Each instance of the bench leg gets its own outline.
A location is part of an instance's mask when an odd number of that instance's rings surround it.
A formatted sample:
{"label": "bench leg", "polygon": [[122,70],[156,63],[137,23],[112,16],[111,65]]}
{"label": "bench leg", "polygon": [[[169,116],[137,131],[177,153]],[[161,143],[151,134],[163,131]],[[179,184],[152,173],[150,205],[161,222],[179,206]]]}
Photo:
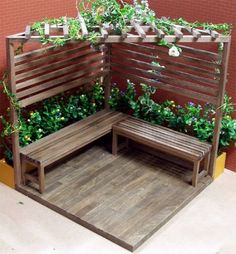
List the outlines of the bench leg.
{"label": "bench leg", "polygon": [[45,188],[45,171],[43,166],[39,165],[38,168],[38,174],[39,188],[39,192],[42,194],[44,192]]}
{"label": "bench leg", "polygon": [[118,136],[113,129],[112,145],[112,153],[113,155],[117,155],[118,145]]}
{"label": "bench leg", "polygon": [[130,139],[128,138],[126,138],[125,144],[127,149],[129,149],[130,145]]}
{"label": "bench leg", "polygon": [[195,161],[194,164],[193,175],[192,180],[192,184],[195,188],[197,186],[198,178],[199,171],[200,165],[200,161]]}
{"label": "bench leg", "polygon": [[26,185],[26,176],[25,178],[26,170],[26,162],[23,158],[21,161],[21,167],[22,177],[22,181],[23,185]]}
{"label": "bench leg", "polygon": [[210,151],[205,158],[204,161],[204,170],[206,171],[206,175],[210,174],[209,173],[209,167],[211,154]]}

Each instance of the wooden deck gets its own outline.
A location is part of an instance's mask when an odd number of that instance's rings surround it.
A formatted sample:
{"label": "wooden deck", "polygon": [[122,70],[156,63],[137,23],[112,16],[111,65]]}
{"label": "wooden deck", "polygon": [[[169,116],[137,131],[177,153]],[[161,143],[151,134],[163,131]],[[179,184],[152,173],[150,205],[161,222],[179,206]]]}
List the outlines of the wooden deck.
{"label": "wooden deck", "polygon": [[195,188],[189,184],[192,173],[192,171],[169,162],[139,150],[129,149],[130,150],[123,149],[116,157],[112,155],[110,149],[101,144],[94,144],[66,162],[55,167],[46,174],[46,189],[44,194],[42,195],[28,187],[23,187],[18,190],[65,216],[114,242],[131,251],[136,249],[190,201],[212,181],[210,177],[200,178],[198,186]]}

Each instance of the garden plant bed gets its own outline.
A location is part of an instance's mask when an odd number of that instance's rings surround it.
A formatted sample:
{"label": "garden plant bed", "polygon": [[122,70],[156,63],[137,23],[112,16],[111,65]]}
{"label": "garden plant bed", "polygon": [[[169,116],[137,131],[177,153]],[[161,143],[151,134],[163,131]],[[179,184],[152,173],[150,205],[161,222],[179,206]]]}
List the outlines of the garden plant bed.
{"label": "garden plant bed", "polygon": [[129,250],[134,251],[149,238],[162,226],[167,222],[181,209],[185,206],[211,182],[211,177],[200,177],[198,186],[195,188],[188,183],[191,179],[192,171],[183,166],[178,165],[136,149],[124,149],[119,152],[117,157],[113,156],[107,147],[97,142],[95,145],[87,147],[84,151],[47,173],[45,191],[42,195],[36,190],[28,186],[23,186],[17,187],[21,192],[61,214]]}

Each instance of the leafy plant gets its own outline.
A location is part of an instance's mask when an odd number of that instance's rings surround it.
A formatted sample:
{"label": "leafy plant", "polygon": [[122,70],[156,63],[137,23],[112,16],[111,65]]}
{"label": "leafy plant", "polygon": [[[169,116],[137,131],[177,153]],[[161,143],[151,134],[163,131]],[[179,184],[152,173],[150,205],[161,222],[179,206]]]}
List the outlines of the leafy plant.
{"label": "leafy plant", "polygon": [[[33,110],[25,110],[19,114],[20,124],[18,127],[19,137],[20,146],[24,147],[25,146],[61,129],[62,128],[74,122],[85,118],[102,109],[104,102],[104,90],[101,84],[97,81],[90,90],[86,91],[81,90],[72,94],[68,93],[63,94],[49,98],[40,103],[37,103],[32,106]],[[3,129],[1,136],[6,158],[8,162],[12,160],[12,155],[11,144],[8,140],[8,138],[12,133],[10,120],[2,117]]]}
{"label": "leafy plant", "polygon": [[[161,103],[157,103],[152,97],[156,94],[156,89],[144,84],[140,84],[142,89],[142,93],[139,97],[136,94],[135,86],[132,82],[132,90],[130,86],[130,81],[128,81],[127,90],[121,91],[117,86],[113,86],[110,102],[111,107],[116,110],[120,110],[124,112],[129,113],[138,118],[157,124],[168,127],[183,133],[194,136],[203,141],[212,142],[215,123],[215,118],[216,110],[212,104],[208,104],[202,105],[191,102],[188,103],[183,106],[177,104],[173,101],[167,100]],[[224,99],[224,103],[222,107],[223,111],[222,124],[220,135],[219,147],[219,151],[229,146],[236,138],[236,120],[231,116],[235,111],[231,98],[226,95]],[[130,90],[132,92],[130,98],[129,96]]]}
{"label": "leafy plant", "polygon": [[[131,21],[135,21],[143,25],[153,25],[162,30],[169,35],[174,35],[174,25],[180,25],[191,28],[199,28],[211,30],[217,30],[221,31],[225,34],[230,34],[232,27],[232,25],[224,23],[225,24],[216,24],[195,22],[193,23],[188,22],[182,18],[176,19],[158,18],[153,10],[150,9],[148,0],[142,0],[140,1],[134,0],[132,5],[122,0],[118,1],[114,0],[78,0],[76,3],[76,7],[78,14],[82,16],[85,21],[89,34],[85,36],[81,34],[81,26],[80,21],[76,18],[66,17],[62,17],[55,19],[45,19],[34,23],[31,28],[32,32],[36,32],[40,36],[42,44],[51,43],[60,46],[64,45],[67,41],[74,40],[87,40],[96,43],[97,39],[100,35],[99,27],[103,27],[113,34],[120,35],[124,32],[128,32],[128,27],[131,23]],[[68,38],[58,37],[54,38],[46,37],[44,27],[46,23],[56,27],[60,27],[66,24],[70,27]],[[174,44],[169,43],[164,40],[160,40],[159,45],[171,48],[175,45],[179,53],[181,53],[180,49]]]}

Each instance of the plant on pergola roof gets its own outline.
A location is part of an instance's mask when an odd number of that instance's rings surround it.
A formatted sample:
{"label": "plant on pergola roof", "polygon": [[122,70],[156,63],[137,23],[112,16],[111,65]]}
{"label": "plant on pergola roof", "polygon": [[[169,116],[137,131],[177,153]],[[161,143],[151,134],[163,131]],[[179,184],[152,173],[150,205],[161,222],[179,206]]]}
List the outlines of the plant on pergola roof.
{"label": "plant on pergola roof", "polygon": [[132,5],[122,0],[76,0],[76,7],[79,15],[75,18],[69,17],[62,17],[55,19],[46,19],[36,22],[32,26],[27,26],[25,32],[11,37],[12,38],[38,40],[43,44],[51,43],[57,45],[64,45],[67,41],[77,40],[82,41],[87,40],[93,43],[106,42],[157,42],[162,45],[169,46],[177,42],[189,42],[193,41],[208,42],[214,40],[217,42],[222,42],[226,41],[232,27],[230,24],[216,24],[195,22],[193,23],[188,22],[182,18],[176,19],[172,19],[164,17],[157,17],[156,13],[150,9],[148,0],[142,0],[140,1],[134,0]]}

